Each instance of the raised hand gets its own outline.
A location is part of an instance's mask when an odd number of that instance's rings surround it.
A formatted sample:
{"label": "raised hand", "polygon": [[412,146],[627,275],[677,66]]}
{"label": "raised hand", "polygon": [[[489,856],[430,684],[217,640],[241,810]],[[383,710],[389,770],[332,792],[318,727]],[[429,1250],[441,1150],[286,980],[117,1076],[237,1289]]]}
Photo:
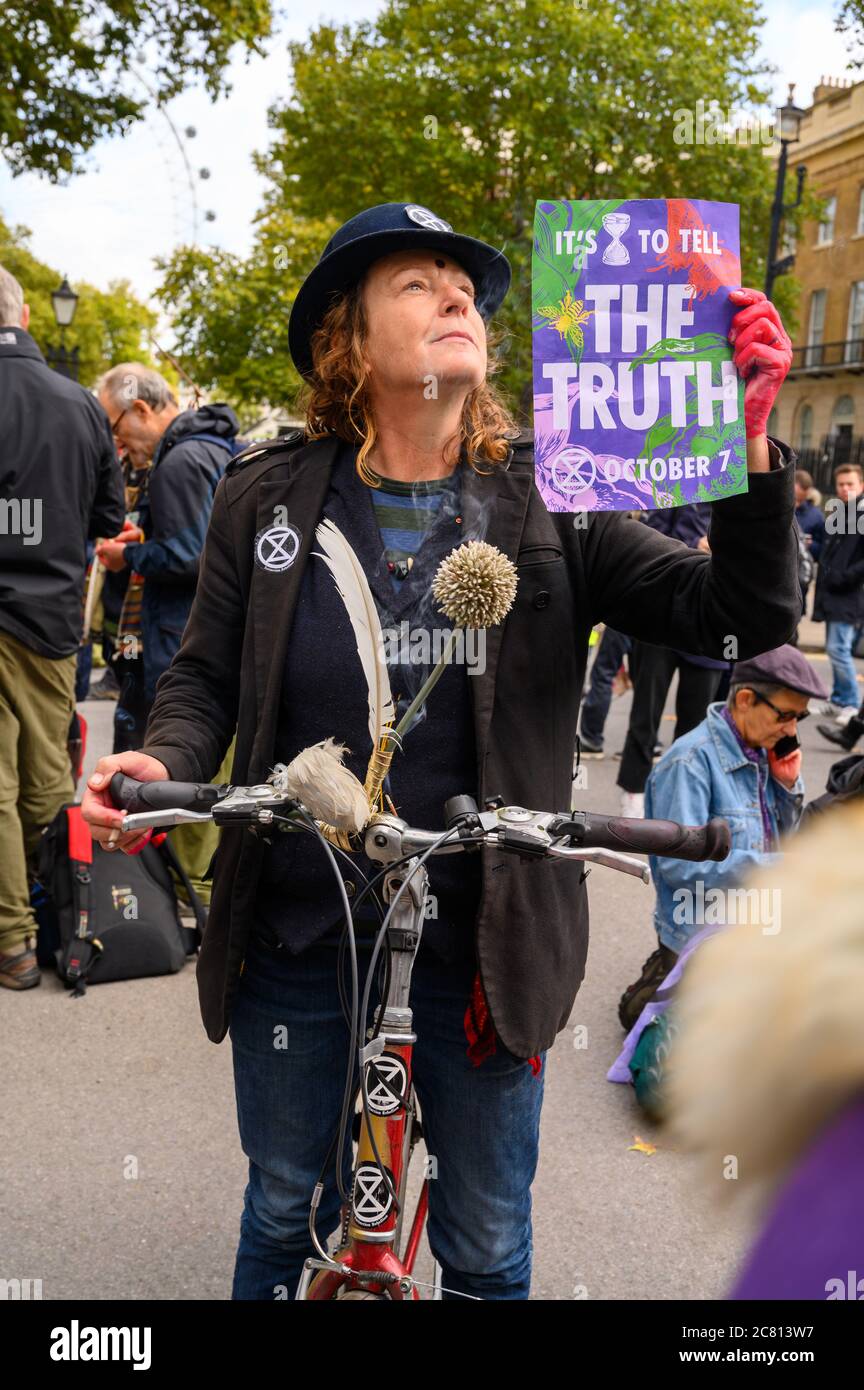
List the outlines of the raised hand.
{"label": "raised hand", "polygon": [[766,434],[769,415],[780,387],[788,372],[792,359],[792,345],[776,308],[761,291],[752,288],[730,291],[730,302],[741,307],[733,317],[728,339],[733,346],[733,362],[745,381],[744,401],[746,438],[752,439]]}

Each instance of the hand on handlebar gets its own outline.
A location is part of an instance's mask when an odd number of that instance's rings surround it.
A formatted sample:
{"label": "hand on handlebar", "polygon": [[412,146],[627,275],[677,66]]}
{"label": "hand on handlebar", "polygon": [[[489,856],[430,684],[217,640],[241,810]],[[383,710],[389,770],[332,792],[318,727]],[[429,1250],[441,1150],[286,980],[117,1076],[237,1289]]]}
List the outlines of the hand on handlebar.
{"label": "hand on handlebar", "polygon": [[168,770],[161,762],[140,752],[131,751],[100,758],[88,781],[82,804],[82,816],[90,828],[92,836],[108,851],[119,849],[133,854],[143,847],[152,832],[135,831],[123,834],[120,830],[125,812],[114,806],[110,792],[111,777],[119,771],[140,781],[169,780]]}

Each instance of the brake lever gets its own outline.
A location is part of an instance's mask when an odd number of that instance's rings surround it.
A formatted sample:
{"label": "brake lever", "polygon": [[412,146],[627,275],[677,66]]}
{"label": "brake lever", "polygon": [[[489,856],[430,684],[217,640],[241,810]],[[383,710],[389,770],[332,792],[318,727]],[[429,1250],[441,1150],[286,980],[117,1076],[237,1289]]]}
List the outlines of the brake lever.
{"label": "brake lever", "polygon": [[278,812],[288,814],[302,810],[301,803],[269,784],[259,784],[254,786],[231,788],[227,796],[216,802],[205,813],[179,808],[169,808],[153,811],[132,813],[125,816],[121,826],[123,832],[189,823],[212,823],[218,826],[271,826]]}
{"label": "brake lever", "polygon": [[554,845],[547,851],[551,856],[581,860],[626,873],[639,878],[647,885],[651,882],[650,868],[644,860],[612,850],[597,848],[574,848]]}

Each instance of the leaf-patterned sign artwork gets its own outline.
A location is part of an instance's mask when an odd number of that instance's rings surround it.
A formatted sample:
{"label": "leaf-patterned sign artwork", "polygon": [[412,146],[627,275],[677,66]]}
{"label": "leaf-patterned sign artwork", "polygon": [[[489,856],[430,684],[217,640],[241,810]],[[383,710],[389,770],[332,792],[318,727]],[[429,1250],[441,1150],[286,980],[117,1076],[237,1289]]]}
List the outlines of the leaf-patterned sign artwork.
{"label": "leaf-patterned sign artwork", "polygon": [[651,509],[717,500],[747,490],[743,381],[737,376],[727,335],[734,310],[728,292],[740,286],[738,207],[732,204],[680,199],[633,199],[625,201],[538,201],[535,211],[532,277],[532,321],[534,376],[535,465],[538,486],[550,511]]}

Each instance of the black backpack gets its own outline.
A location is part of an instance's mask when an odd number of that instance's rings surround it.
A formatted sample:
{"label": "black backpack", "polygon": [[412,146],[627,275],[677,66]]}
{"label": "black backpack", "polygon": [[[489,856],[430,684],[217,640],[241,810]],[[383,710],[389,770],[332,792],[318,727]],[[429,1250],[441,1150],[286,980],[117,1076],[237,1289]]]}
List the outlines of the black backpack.
{"label": "black backpack", "polygon": [[[39,927],[37,938],[37,960],[41,966],[55,966],[64,983],[80,996],[89,984],[177,972],[198,949],[207,914],[164,834],[155,837],[136,855],[109,853],[95,846],[78,803],[63,807],[42,835],[38,883],[32,899]],[[170,868],[176,872],[183,883],[196,919],[196,927],[185,927],[181,922]]]}
{"label": "black backpack", "polygon": [[830,809],[847,801],[864,795],[864,755],[852,754],[831,766],[826,784],[826,792],[807,804],[804,808],[798,829],[802,829]]}

